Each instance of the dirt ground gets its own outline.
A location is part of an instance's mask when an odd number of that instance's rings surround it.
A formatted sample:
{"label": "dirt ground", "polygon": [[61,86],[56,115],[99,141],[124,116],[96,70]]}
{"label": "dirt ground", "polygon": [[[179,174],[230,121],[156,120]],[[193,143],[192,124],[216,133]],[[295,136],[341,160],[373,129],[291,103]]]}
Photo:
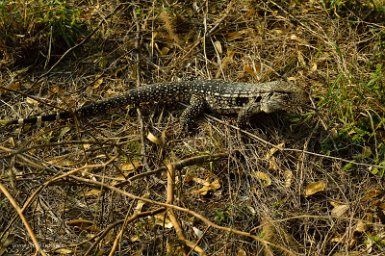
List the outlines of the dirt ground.
{"label": "dirt ground", "polygon": [[72,110],[90,102],[122,94],[129,89],[148,84],[186,79],[218,79],[256,83],[282,79],[296,82],[307,94],[300,111],[256,115],[248,127],[239,129],[234,116],[202,116],[194,133],[185,133],[178,120],[183,107],[144,106],[140,109],[122,107],[105,115],[78,120],[46,122],[42,127],[31,125],[0,126],[0,255],[196,255],[382,255],[385,248],[385,193],[384,182],[385,160],[385,3],[381,1],[243,1],[237,0],[215,1],[79,1],[49,2],[35,0],[28,2],[0,2],[0,120],[6,120],[65,110]]}

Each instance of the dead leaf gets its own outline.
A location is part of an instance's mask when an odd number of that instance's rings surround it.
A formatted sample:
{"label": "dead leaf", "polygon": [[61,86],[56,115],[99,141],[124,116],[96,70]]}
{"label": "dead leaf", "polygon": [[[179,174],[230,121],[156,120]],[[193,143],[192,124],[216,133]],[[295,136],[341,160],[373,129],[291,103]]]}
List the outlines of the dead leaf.
{"label": "dead leaf", "polygon": [[277,147],[272,147],[265,155],[262,159],[265,160],[269,160],[275,153],[283,148],[284,148],[285,144],[286,143],[281,143],[277,145],[275,146]]}
{"label": "dead leaf", "polygon": [[343,236],[340,234],[336,234],[331,240],[331,242],[336,243],[342,243],[343,241]]}
{"label": "dead leaf", "polygon": [[219,179],[217,179],[210,183],[210,182],[203,180],[199,178],[193,178],[193,181],[199,184],[201,184],[204,186],[200,189],[196,190],[191,193],[196,194],[198,194],[204,196],[210,191],[215,191],[222,187],[221,186]]}
{"label": "dead leaf", "polygon": [[81,196],[86,197],[99,197],[101,193],[101,190],[99,189],[91,189],[81,194]]}
{"label": "dead leaf", "polygon": [[199,229],[195,227],[192,227],[194,233],[199,239],[203,237],[203,232]]}
{"label": "dead leaf", "polygon": [[93,89],[98,89],[103,82],[103,80],[104,82],[103,77],[102,77],[98,79],[93,83]]}
{"label": "dead leaf", "polygon": [[[332,243],[342,244],[346,245],[350,248],[354,246],[357,242],[357,241],[354,237],[352,238],[348,238],[347,236],[339,234],[336,234],[331,240]],[[349,255],[351,255],[350,252]]]}
{"label": "dead leaf", "polygon": [[130,241],[133,242],[137,242],[141,241],[140,236],[139,235],[135,235],[131,237],[130,236]]}
{"label": "dead leaf", "polygon": [[326,183],[322,181],[317,181],[319,182],[314,182],[309,184],[305,189],[304,195],[306,196],[304,197],[308,197],[317,193],[320,192],[324,191],[326,187]]}
{"label": "dead leaf", "polygon": [[267,161],[269,161],[269,165],[268,167],[269,171],[273,171],[271,172],[277,171],[279,170],[279,166],[275,157],[273,156]]}
{"label": "dead leaf", "polygon": [[303,53],[299,51],[297,51],[297,57],[298,61],[302,67],[306,67],[306,61],[305,61]]}
{"label": "dead leaf", "polygon": [[76,163],[70,160],[69,160],[68,156],[57,156],[59,157],[55,157],[47,162],[53,165],[60,166],[67,166],[65,167],[75,166],[76,164]]}
{"label": "dead leaf", "polygon": [[153,143],[157,145],[163,145],[163,141],[154,135],[153,133],[149,132],[147,136],[147,139]]}
{"label": "dead leaf", "polygon": [[317,63],[313,63],[310,69],[311,72],[315,72],[316,71],[318,67],[317,68]]}
{"label": "dead leaf", "polygon": [[163,47],[159,50],[159,52],[161,56],[165,56],[165,55],[169,54],[169,53],[171,49],[168,47],[165,46]]}
{"label": "dead leaf", "polygon": [[128,174],[143,166],[143,164],[138,160],[132,160],[128,163],[125,163],[120,165],[120,169],[126,174]]}
{"label": "dead leaf", "polygon": [[286,170],[284,174],[285,180],[285,188],[290,188],[293,180],[293,172],[289,170]]}
{"label": "dead leaf", "polygon": [[99,228],[95,225],[93,221],[91,221],[83,219],[76,219],[72,220],[66,221],[66,225],[73,227],[75,227],[81,230],[86,231],[98,232],[99,230]]}
{"label": "dead leaf", "polygon": [[17,82],[13,82],[11,83],[7,86],[5,87],[8,89],[15,91],[19,91],[21,87],[21,84],[18,80]]}
{"label": "dead leaf", "polygon": [[339,205],[332,209],[331,214],[334,217],[342,217],[349,209],[350,208],[349,205],[346,205],[343,204]]}
{"label": "dead leaf", "polygon": [[68,126],[67,126],[63,128],[62,128],[58,137],[61,138],[63,138],[65,134],[67,134],[70,130],[71,132],[72,128]]}
{"label": "dead leaf", "polygon": [[91,148],[91,144],[87,143],[83,144],[82,145],[84,150],[87,150]]}
{"label": "dead leaf", "polygon": [[237,256],[246,256],[247,254],[245,250],[241,248],[239,250],[238,248]]}
{"label": "dead leaf", "polygon": [[270,176],[263,172],[258,171],[255,173],[255,177],[260,181],[261,181],[262,185],[265,187],[267,187],[271,185],[272,181],[270,177]]}
{"label": "dead leaf", "polygon": [[218,40],[214,42],[214,46],[218,54],[222,54],[223,53],[223,49],[220,40],[219,42]]}
{"label": "dead leaf", "polygon": [[38,107],[40,103],[40,102],[30,97],[28,97],[27,96],[26,101],[29,105],[35,106],[33,107]]}
{"label": "dead leaf", "polygon": [[359,220],[356,225],[355,232],[363,233],[364,232],[367,230],[367,225],[361,220]]}
{"label": "dead leaf", "polygon": [[[143,207],[145,204],[146,203],[142,200],[138,200],[137,204],[134,210],[135,213],[139,213],[142,212]],[[145,193],[145,194],[141,196],[144,198],[149,198],[150,194],[151,193]]]}
{"label": "dead leaf", "polygon": [[154,216],[155,220],[155,224],[166,228],[172,228],[173,226],[172,222],[170,220],[166,215],[165,213],[159,213]]}
{"label": "dead leaf", "polygon": [[57,248],[59,249],[55,249],[54,252],[61,255],[73,255],[74,253],[74,251],[68,248]]}
{"label": "dead leaf", "polygon": [[231,32],[226,35],[228,40],[228,41],[232,41],[241,39],[241,40],[245,38],[250,38],[255,36],[255,32],[253,28],[245,28],[247,29],[240,30],[233,32]]}
{"label": "dead leaf", "polygon": [[255,74],[253,67],[253,66],[248,63],[247,63],[243,65],[243,71],[248,74],[254,76]]}
{"label": "dead leaf", "polygon": [[301,38],[298,36],[294,34],[291,34],[290,37],[290,39],[299,43],[303,44],[307,44],[306,40],[302,38]]}

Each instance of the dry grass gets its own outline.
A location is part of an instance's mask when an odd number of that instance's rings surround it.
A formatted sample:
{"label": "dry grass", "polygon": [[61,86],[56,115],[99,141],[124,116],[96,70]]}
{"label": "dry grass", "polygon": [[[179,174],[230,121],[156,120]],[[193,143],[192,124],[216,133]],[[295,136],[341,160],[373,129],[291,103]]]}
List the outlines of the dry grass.
{"label": "dry grass", "polygon": [[[179,110],[145,109],[139,114],[123,110],[105,117],[75,122],[54,122],[40,128],[32,127],[3,128],[0,134],[0,211],[0,254],[28,255],[38,251],[42,254],[99,255],[193,255],[194,251],[202,255],[304,255],[381,255],[385,246],[385,189],[383,184],[385,144],[385,80],[384,76],[385,14],[383,1],[361,1],[352,4],[348,1],[334,1],[325,3],[292,1],[227,1],[209,2],[169,1],[155,2],[133,1],[127,4],[111,1],[107,4],[85,1],[79,6],[72,3],[58,5],[56,15],[48,17],[36,11],[46,4],[32,0],[33,10],[14,2],[1,5],[0,29],[7,32],[0,36],[1,102],[0,119],[18,118],[41,112],[53,112],[53,106],[63,109],[74,108],[86,102],[119,94],[132,87],[144,84],[194,76],[207,79],[259,82],[285,77],[298,81],[309,94],[309,103],[300,114],[257,115],[253,126],[245,131],[238,130],[232,117],[204,117],[195,134],[185,135],[178,123]],[[146,139],[150,131],[159,139],[152,142]],[[73,11],[70,17],[58,11],[67,9]],[[38,101],[26,95],[38,97]]]}

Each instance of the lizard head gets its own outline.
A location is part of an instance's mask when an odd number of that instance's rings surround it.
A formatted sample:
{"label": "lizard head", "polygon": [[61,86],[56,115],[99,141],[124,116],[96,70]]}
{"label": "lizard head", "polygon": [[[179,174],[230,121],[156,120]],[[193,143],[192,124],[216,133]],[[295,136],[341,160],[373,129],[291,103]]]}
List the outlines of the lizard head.
{"label": "lizard head", "polygon": [[261,111],[266,113],[270,113],[282,110],[291,112],[297,110],[298,107],[304,104],[304,99],[303,92],[298,89],[294,90],[280,91],[273,91],[268,93],[262,97],[260,103]]}

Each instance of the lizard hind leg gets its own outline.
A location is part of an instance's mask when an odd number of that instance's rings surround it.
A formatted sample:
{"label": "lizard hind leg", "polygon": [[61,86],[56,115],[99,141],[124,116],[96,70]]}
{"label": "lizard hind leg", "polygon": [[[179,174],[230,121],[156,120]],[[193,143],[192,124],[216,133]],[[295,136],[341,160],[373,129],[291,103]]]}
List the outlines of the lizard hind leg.
{"label": "lizard hind leg", "polygon": [[190,101],[190,105],[185,109],[181,115],[180,120],[181,123],[184,129],[188,131],[192,129],[194,126],[197,119],[202,116],[203,113],[208,109],[208,105],[206,100],[203,96],[195,94],[191,96]]}

